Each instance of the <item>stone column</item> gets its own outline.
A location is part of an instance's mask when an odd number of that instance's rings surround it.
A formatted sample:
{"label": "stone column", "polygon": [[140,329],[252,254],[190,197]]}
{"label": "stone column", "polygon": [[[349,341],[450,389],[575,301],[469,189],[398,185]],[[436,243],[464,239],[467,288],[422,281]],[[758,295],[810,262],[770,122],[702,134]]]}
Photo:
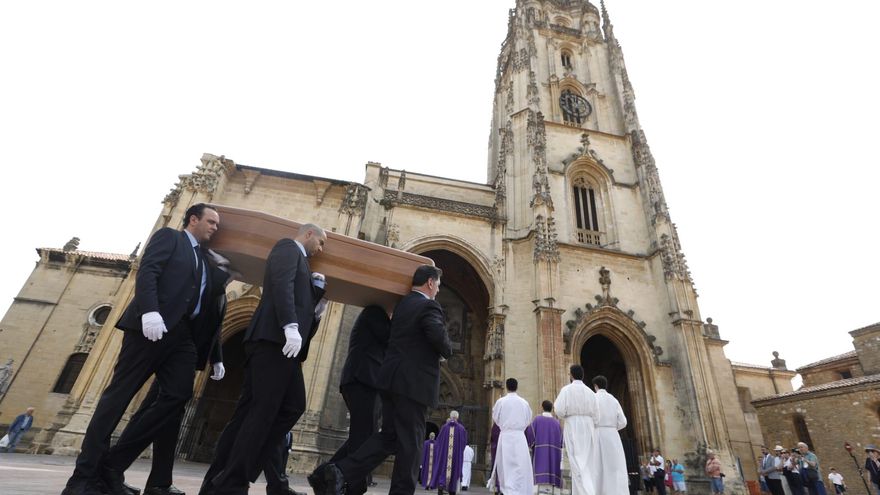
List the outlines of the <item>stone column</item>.
{"label": "stone column", "polygon": [[561,318],[564,310],[546,306],[540,306],[534,310],[536,317],[536,327],[538,331],[538,364],[540,400],[553,400],[565,382],[565,372],[570,364],[565,361]]}

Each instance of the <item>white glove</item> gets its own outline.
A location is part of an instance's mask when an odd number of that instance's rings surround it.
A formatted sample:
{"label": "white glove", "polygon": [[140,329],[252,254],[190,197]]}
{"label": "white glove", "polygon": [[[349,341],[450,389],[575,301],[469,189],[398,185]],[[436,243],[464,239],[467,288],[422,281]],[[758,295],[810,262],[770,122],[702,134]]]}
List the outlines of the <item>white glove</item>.
{"label": "white glove", "polygon": [[210,378],[218,381],[224,378],[225,374],[225,368],[222,362],[212,364],[213,369],[213,373]]}
{"label": "white glove", "polygon": [[327,298],[322,298],[316,306],[314,314],[316,319],[321,319],[327,307],[328,303]]}
{"label": "white glove", "polygon": [[286,342],[282,350],[284,355],[289,358],[295,357],[300,351],[302,344],[302,338],[298,330],[298,323],[291,323],[284,326],[284,333]]}
{"label": "white glove", "polygon": [[323,289],[326,284],[326,280],[323,274],[317,272],[313,272],[311,276],[312,276],[312,281],[313,285],[319,288]]}
{"label": "white glove", "polygon": [[153,312],[149,312],[142,315],[142,327],[144,336],[149,340],[155,342],[161,339],[167,331],[165,324],[160,313],[155,311]]}

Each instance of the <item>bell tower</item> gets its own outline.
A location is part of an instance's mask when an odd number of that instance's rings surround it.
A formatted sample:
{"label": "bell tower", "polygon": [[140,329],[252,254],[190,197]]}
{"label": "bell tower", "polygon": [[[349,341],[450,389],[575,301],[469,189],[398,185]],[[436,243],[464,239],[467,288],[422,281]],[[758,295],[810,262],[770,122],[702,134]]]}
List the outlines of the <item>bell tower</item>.
{"label": "bell tower", "polygon": [[[509,13],[508,31],[498,56],[487,171],[488,183],[494,187],[505,260],[515,260],[516,270],[506,272],[507,301],[530,299],[535,323],[527,328],[508,325],[504,346],[538,347],[533,384],[537,397],[552,398],[567,381],[568,364],[579,362],[589,339],[597,335],[613,340],[616,346],[632,345],[631,362],[641,359],[640,378],[628,384],[633,403],[641,401],[637,430],[640,451],[678,436],[676,448],[696,454],[707,445],[730,452],[730,424],[742,422],[723,412],[738,405],[726,403],[721,393],[736,394],[724,371],[716,371],[712,361],[726,341],[709,338],[704,332],[695,291],[674,224],[670,220],[657,169],[636,112],[634,92],[625,67],[624,58],[604,3],[598,7],[588,0],[519,0]],[[651,394],[670,394],[677,404],[677,418],[651,408]],[[529,365],[530,356],[505,355],[506,369]],[[526,322],[526,309],[511,307],[510,321]],[[621,317],[615,324],[598,322],[602,313]],[[604,289],[614,280],[614,296]],[[637,388],[647,389],[647,395],[639,398]],[[676,383],[673,390],[661,383]]]}

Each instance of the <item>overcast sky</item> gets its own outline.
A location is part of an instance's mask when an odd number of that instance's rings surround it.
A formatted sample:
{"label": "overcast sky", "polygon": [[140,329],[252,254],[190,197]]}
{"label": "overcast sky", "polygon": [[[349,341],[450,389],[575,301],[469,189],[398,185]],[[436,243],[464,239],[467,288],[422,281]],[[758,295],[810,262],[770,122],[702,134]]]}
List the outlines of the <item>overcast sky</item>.
{"label": "overcast sky", "polygon": [[[34,267],[37,247],[62,247],[73,235],[81,238],[80,250],[128,253],[149,234],[165,195],[179,176],[195,169],[203,152],[226,155],[237,163],[362,182],[365,162],[376,161],[393,168],[483,182],[496,61],[514,0],[376,1],[337,0],[318,2],[5,2],[0,9],[0,149],[3,184],[0,206],[4,236],[0,246],[0,311],[6,310]],[[698,1],[608,0],[608,7],[636,93],[639,116],[655,156],[670,209],[699,292],[702,315],[720,325],[730,359],[768,365],[774,349],[794,367],[852,349],[848,331],[879,321],[878,202],[878,137],[878,4],[859,0]]]}

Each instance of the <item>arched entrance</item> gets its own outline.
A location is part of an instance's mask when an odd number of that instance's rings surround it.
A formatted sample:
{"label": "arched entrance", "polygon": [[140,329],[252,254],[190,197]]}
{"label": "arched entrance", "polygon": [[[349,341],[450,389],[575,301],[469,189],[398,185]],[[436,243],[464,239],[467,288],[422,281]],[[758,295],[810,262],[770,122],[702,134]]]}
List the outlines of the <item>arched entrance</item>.
{"label": "arched entrance", "polygon": [[645,452],[640,452],[636,440],[636,430],[626,365],[620,351],[612,341],[603,335],[594,335],[588,339],[582,348],[580,356],[580,362],[585,372],[585,383],[592,387],[591,380],[598,375],[604,375],[608,380],[608,390],[620,403],[628,422],[627,427],[619,432],[623,445],[629,472],[638,472],[639,456]]}
{"label": "arched entrance", "polygon": [[[437,266],[443,270],[442,284],[437,300],[444,309],[447,327],[453,349],[453,356],[441,365],[440,407],[429,411],[428,422],[443,426],[452,410],[459,411],[459,420],[468,430],[468,444],[479,446],[474,450],[480,452],[483,446],[487,445],[491,424],[490,390],[484,388],[484,360],[487,322],[489,314],[490,301],[489,290],[475,267],[461,255],[446,249],[413,250],[433,260]],[[475,482],[479,482],[481,466],[485,471],[485,460],[478,455],[474,468]]]}
{"label": "arched entrance", "polygon": [[619,401],[627,417],[628,427],[620,433],[626,453],[628,466],[632,472],[638,465],[639,456],[646,455],[653,446],[660,445],[662,433],[655,407],[657,403],[655,384],[655,368],[657,364],[650,337],[629,315],[612,306],[604,306],[593,309],[590,315],[582,319],[570,336],[572,358],[584,365],[587,382],[599,373],[609,378],[609,390]]}
{"label": "arched entrance", "polygon": [[243,342],[244,330],[249,322],[259,302],[259,289],[254,287],[253,291],[228,303],[221,334],[223,361],[226,371],[224,378],[218,381],[208,379],[210,372],[197,374],[194,397],[187,406],[178,441],[178,457],[197,462],[209,462],[213,459],[215,446],[224,427],[232,416],[243,386],[245,357]]}

